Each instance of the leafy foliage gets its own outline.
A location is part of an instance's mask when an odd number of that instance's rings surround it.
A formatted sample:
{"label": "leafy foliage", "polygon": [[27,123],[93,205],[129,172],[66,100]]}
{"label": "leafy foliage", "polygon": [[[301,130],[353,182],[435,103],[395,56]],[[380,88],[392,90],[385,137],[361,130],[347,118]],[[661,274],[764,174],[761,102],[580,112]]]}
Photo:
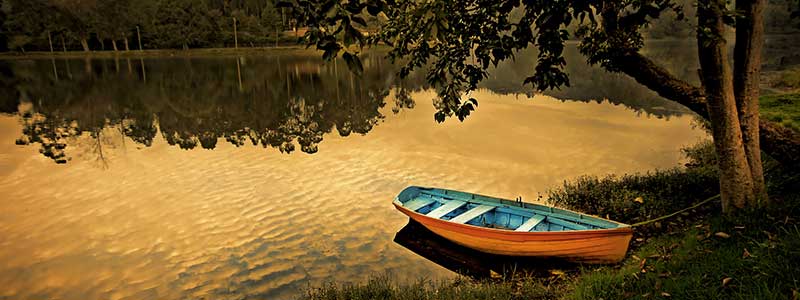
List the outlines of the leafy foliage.
{"label": "leafy foliage", "polygon": [[3,14],[10,16],[3,21],[2,37],[8,36],[14,50],[20,51],[26,46],[40,50],[48,50],[47,32],[65,40],[65,48],[73,48],[76,41],[81,42],[85,47],[94,49],[108,41],[127,40],[135,35],[138,26],[142,35],[143,43],[150,48],[167,48],[224,46],[233,43],[232,17],[239,19],[239,43],[263,45],[276,39],[267,39],[285,30],[290,22],[275,7],[275,1],[263,1],[253,0],[231,1],[143,0],[34,0],[30,1],[8,0],[2,6]]}
{"label": "leafy foliage", "polygon": [[587,176],[564,182],[563,186],[549,191],[548,196],[550,202],[556,205],[609,218],[630,224],[661,216],[686,207],[718,193],[716,161],[712,142],[705,142],[683,150],[687,158],[686,169],[659,170],[642,174],[627,174],[621,177],[611,176],[602,178]]}
{"label": "leafy foliage", "polygon": [[[643,45],[642,29],[666,11],[674,11],[679,19],[683,18],[683,8],[671,0],[583,1],[563,1],[549,2],[511,0],[501,1],[471,0],[445,1],[396,1],[376,0],[318,1],[292,0],[281,2],[281,7],[291,8],[294,16],[310,27],[304,41],[324,52],[323,57],[330,60],[343,52],[351,57],[363,47],[383,43],[393,47],[388,55],[394,61],[401,61],[405,64],[398,73],[406,77],[412,70],[427,66],[427,81],[436,88],[438,96],[436,120],[440,122],[453,115],[461,121],[474,110],[477,100],[468,96],[488,74],[486,70],[502,61],[514,59],[518,51],[532,46],[538,49],[537,57],[538,63],[524,83],[533,85],[539,91],[569,86],[569,77],[565,70],[564,45],[571,35],[565,28],[577,28],[574,34],[582,38],[580,48],[591,64],[598,64],[611,71],[617,71],[613,58],[622,54],[638,51]],[[353,23],[359,23],[367,16],[380,16],[385,20],[379,31],[366,39],[353,28]],[[602,24],[596,16],[602,15]]]}

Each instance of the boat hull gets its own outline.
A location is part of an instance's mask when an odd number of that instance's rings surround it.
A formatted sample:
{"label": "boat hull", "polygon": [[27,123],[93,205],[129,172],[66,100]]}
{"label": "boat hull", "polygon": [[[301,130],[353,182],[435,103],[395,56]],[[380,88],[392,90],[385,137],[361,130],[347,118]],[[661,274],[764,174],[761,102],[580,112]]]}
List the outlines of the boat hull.
{"label": "boat hull", "polygon": [[615,263],[621,261],[625,256],[633,231],[629,226],[610,229],[578,230],[546,232],[519,232],[454,223],[444,220],[432,218],[410,210],[394,202],[395,207],[400,211],[438,235],[466,247],[493,254],[516,256],[555,257],[577,262],[592,263]]}

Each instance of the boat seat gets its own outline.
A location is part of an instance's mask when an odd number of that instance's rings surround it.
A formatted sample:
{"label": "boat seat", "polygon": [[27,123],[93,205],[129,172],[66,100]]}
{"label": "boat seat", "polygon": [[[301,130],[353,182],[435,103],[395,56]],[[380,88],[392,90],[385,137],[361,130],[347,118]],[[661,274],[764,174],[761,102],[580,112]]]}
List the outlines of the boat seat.
{"label": "boat seat", "polygon": [[434,202],[435,202],[435,200],[430,198],[417,198],[403,204],[403,208],[404,207],[412,211],[417,211],[417,210],[426,206]]}
{"label": "boat seat", "polygon": [[547,222],[565,227],[574,230],[589,230],[590,228],[586,226],[574,223],[560,219],[556,218],[552,218]]}
{"label": "boat seat", "polygon": [[545,220],[548,217],[541,215],[534,215],[524,223],[519,226],[515,231],[520,232],[528,232],[534,228],[536,226]]}
{"label": "boat seat", "polygon": [[451,200],[425,215],[429,217],[438,219],[447,214],[467,204],[466,202],[457,200]]}
{"label": "boat seat", "polygon": [[463,224],[475,218],[496,208],[495,206],[485,205],[479,205],[457,216],[449,221],[456,223]]}

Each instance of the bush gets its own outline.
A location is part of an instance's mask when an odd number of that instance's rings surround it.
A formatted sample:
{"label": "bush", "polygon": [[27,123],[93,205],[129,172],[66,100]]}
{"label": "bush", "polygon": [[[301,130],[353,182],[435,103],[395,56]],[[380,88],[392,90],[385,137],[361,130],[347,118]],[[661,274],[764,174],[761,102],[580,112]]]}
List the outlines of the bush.
{"label": "bush", "polygon": [[718,178],[713,146],[709,141],[683,150],[689,161],[684,169],[659,170],[642,174],[627,174],[620,177],[611,175],[601,178],[594,176],[583,176],[571,181],[565,181],[562,187],[548,191],[549,200],[551,204],[631,224],[660,216],[682,209],[718,193]]}

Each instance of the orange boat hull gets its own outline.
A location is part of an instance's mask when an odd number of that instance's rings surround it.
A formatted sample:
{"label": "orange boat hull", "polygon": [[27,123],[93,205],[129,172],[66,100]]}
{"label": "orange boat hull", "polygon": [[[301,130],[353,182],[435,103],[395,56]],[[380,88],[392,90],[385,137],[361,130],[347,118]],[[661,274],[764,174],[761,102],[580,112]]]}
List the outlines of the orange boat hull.
{"label": "orange boat hull", "polygon": [[438,235],[463,246],[475,249],[483,252],[502,255],[519,256],[554,257],[561,258],[572,261],[590,263],[615,263],[621,261],[625,256],[633,231],[629,226],[611,229],[580,230],[545,232],[519,232],[454,223],[444,220],[431,218],[395,204],[396,208]]}

